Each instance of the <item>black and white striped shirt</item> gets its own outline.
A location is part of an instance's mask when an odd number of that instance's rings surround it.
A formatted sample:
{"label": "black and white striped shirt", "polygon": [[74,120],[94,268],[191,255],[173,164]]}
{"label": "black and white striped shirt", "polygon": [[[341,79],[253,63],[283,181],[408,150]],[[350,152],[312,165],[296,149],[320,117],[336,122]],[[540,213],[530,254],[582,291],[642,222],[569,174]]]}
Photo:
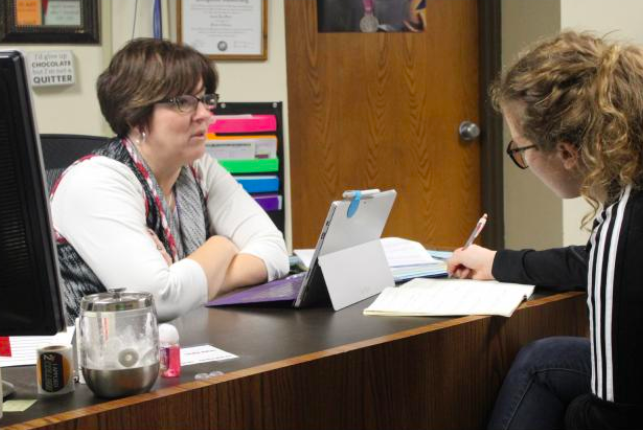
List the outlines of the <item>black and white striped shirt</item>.
{"label": "black and white striped shirt", "polygon": [[618,201],[608,207],[599,214],[591,236],[587,279],[593,373],[592,378],[592,391],[600,399],[611,402],[637,404],[643,403],[643,367],[641,361],[643,353],[643,196],[629,187],[622,192]]}
{"label": "black and white striped shirt", "polygon": [[552,288],[560,291],[587,288],[593,372],[591,384],[594,397],[600,401],[626,405],[643,405],[643,192],[627,187],[616,202],[605,208],[597,215],[589,243],[586,247],[570,247],[540,251],[527,250],[519,251],[499,251],[494,262],[493,274],[499,280],[523,283],[531,283]]}

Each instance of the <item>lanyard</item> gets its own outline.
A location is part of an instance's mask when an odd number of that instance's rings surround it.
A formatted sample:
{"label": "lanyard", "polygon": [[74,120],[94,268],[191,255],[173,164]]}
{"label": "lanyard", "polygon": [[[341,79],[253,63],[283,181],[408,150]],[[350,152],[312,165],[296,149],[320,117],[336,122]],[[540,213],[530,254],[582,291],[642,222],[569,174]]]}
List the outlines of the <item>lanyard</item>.
{"label": "lanyard", "polygon": [[169,224],[166,213],[163,207],[159,193],[150,173],[136,151],[134,149],[130,140],[126,138],[122,140],[122,143],[134,161],[135,165],[144,178],[150,189],[153,197],[154,202],[159,212],[162,226],[169,246],[173,262],[178,262],[178,252],[175,239],[169,227]]}

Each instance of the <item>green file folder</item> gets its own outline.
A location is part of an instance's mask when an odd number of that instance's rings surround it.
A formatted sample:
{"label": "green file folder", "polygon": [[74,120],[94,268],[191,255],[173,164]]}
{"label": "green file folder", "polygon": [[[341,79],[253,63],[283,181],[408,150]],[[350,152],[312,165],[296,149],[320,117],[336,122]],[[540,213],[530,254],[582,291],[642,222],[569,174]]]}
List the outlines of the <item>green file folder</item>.
{"label": "green file folder", "polygon": [[279,165],[279,158],[268,158],[266,159],[241,159],[219,160],[219,163],[229,172],[233,174],[248,173],[277,172]]}

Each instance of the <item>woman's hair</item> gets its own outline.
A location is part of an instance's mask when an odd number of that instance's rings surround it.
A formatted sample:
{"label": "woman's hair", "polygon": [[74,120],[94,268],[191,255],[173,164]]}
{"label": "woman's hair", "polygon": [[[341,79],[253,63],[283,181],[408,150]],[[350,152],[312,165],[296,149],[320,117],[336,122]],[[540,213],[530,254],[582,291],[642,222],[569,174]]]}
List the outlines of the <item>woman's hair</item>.
{"label": "woman's hair", "polygon": [[215,93],[218,83],[218,78],[215,68],[211,66],[205,56],[190,47],[176,44],[168,41],[148,38],[138,38],[130,41],[114,55],[108,67],[97,79],[97,92],[102,114],[116,134],[120,137],[125,137],[132,128],[145,128],[149,123],[155,103],[167,98],[192,93],[201,79],[206,93]]}
{"label": "woman's hair", "polygon": [[643,178],[643,51],[636,46],[613,44],[587,33],[567,31],[541,43],[521,55],[517,62],[508,68],[492,86],[491,95],[496,109],[509,102],[522,102],[525,108],[520,126],[523,136],[545,152],[553,152],[559,143],[565,142],[578,147],[580,156],[579,164],[583,178],[581,193],[592,205],[595,213],[599,207],[616,199],[623,188],[628,185],[640,186]]}

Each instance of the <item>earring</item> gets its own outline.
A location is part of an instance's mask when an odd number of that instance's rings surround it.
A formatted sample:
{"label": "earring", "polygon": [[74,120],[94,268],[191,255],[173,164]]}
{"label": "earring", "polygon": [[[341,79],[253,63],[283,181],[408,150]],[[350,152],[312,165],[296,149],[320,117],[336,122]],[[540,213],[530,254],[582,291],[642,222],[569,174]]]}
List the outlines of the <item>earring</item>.
{"label": "earring", "polygon": [[142,142],[143,144],[146,140],[146,135],[145,131],[142,131],[141,136],[142,134]]}

